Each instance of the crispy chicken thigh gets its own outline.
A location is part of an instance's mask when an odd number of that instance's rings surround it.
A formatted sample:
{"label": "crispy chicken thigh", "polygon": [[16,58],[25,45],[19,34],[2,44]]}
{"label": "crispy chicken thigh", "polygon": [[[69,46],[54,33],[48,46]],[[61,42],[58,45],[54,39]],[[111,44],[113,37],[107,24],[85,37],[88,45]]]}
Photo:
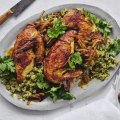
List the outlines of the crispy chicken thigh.
{"label": "crispy chicken thigh", "polygon": [[106,43],[106,38],[102,36],[100,32],[97,29],[96,25],[91,23],[90,19],[89,18],[85,18],[84,13],[83,15],[83,11],[76,10],[72,10],[70,11],[63,17],[62,21],[65,22],[68,27],[73,29],[77,29],[78,31],[77,39],[78,47],[77,51],[80,51],[82,57],[85,61],[89,61],[93,59],[94,56],[97,56],[96,47],[97,49],[97,44],[100,43]]}
{"label": "crispy chicken thigh", "polygon": [[[49,81],[53,83],[58,84],[62,83],[64,81],[66,76],[64,77],[63,75],[66,71],[67,73],[65,66],[66,66],[71,54],[74,53],[74,36],[76,33],[77,32],[73,30],[69,30],[71,31],[68,31],[58,39],[58,40],[52,47],[46,58],[44,60],[44,73],[46,77]],[[70,78],[71,80],[70,82],[72,82],[69,86],[72,86],[72,83],[75,81],[75,78],[78,78],[80,75],[79,71],[78,74],[74,76],[70,75],[69,74],[69,78],[71,76],[73,77]],[[67,90],[71,89],[69,88],[70,89],[65,89]],[[73,79],[74,79],[73,81],[72,78]]]}
{"label": "crispy chicken thigh", "polygon": [[80,39],[85,40],[85,39],[89,39],[90,34],[93,32],[93,24],[88,20],[90,19],[85,19],[83,12],[78,10],[73,10],[69,11],[63,18],[62,21],[66,23],[66,25],[70,28],[75,29],[75,28],[79,30],[79,35],[81,36]]}
{"label": "crispy chicken thigh", "polygon": [[[33,27],[35,26],[28,25],[24,30],[24,31],[17,36],[17,39],[14,45],[13,53],[13,57],[15,64],[16,71],[17,75],[17,79],[18,83],[24,82],[23,81],[28,73],[33,69],[34,65],[36,62],[39,63],[43,60],[44,48],[44,44],[41,37],[39,36],[37,30]],[[38,44],[35,46],[36,42]],[[35,47],[35,52],[33,49]],[[35,58],[36,56],[36,60],[35,62]]]}
{"label": "crispy chicken thigh", "polygon": [[38,35],[34,42],[34,46],[35,58],[35,63],[37,64],[41,64],[39,63],[43,62],[45,50],[44,43],[42,37],[39,35]]}
{"label": "crispy chicken thigh", "polygon": [[70,11],[64,15],[63,19],[61,20],[64,22],[65,22],[68,28],[77,29],[78,28],[78,24],[80,20],[84,19],[84,16],[82,12],[78,10],[72,10]]}
{"label": "crispy chicken thigh", "polygon": [[70,71],[64,74],[60,79],[60,80],[63,84],[66,91],[70,91],[70,89],[74,84],[76,80],[82,77],[83,71],[79,69],[78,70],[72,71]]}

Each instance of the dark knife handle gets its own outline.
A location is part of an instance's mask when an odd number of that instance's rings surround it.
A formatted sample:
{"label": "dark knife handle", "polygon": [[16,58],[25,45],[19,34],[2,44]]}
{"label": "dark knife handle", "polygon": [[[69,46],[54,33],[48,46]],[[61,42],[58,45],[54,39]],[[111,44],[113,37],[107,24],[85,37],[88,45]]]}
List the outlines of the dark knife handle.
{"label": "dark knife handle", "polygon": [[0,16],[0,25],[8,19],[13,13],[11,10],[8,10],[7,12]]}

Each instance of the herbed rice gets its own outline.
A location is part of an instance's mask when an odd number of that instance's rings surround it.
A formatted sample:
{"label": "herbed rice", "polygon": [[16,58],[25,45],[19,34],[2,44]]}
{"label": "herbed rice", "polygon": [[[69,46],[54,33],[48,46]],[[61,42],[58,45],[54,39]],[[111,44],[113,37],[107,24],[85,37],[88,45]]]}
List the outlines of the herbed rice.
{"label": "herbed rice", "polygon": [[[109,44],[113,44],[113,40],[108,40],[107,44],[106,45],[102,44],[98,46],[97,50],[99,55],[99,57],[93,59],[90,64],[85,64],[84,67],[88,70],[90,71],[91,78],[97,78],[101,80],[104,80],[107,76],[108,78],[110,74],[109,72],[109,68],[115,68],[119,62],[113,57],[108,55],[107,50],[107,46],[108,48]],[[14,78],[13,78],[9,80],[2,79],[2,81],[1,83],[5,85],[7,89],[8,90],[12,93],[10,93],[13,97],[16,93],[18,99],[26,100],[27,99],[37,92],[36,89],[36,73],[43,73],[43,64],[40,66],[34,67],[32,71],[28,74],[26,78],[23,82],[24,83],[18,84],[16,79]],[[70,11],[70,9],[60,10],[61,17],[60,15],[61,19],[66,13],[66,12]],[[52,15],[47,15],[45,18],[44,16],[44,20],[49,20],[53,17],[53,13]],[[48,53],[49,52],[50,48],[46,48],[45,55],[46,57]]]}

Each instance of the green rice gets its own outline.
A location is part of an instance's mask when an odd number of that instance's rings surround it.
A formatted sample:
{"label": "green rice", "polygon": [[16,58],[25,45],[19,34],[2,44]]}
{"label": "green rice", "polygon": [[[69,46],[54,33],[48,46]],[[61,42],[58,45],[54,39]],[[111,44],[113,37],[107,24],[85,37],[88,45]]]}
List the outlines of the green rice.
{"label": "green rice", "polygon": [[[107,44],[106,45],[102,44],[98,46],[97,50],[99,54],[99,57],[94,58],[91,62],[92,63],[86,64],[84,65],[85,69],[89,70],[91,78],[97,78],[101,80],[105,80],[105,78],[109,77],[110,74],[109,71],[110,68],[115,68],[119,62],[113,57],[108,55],[107,49],[110,44],[113,44],[113,40],[108,40]],[[33,95],[31,94],[33,94],[37,93],[36,86],[36,73],[43,73],[43,64],[40,64],[42,65],[36,67],[36,65],[33,69],[26,77],[26,79],[22,82],[24,83],[18,84],[16,78],[13,78],[9,80],[2,79],[2,81],[1,83],[5,85],[7,90],[9,90],[11,95],[14,96],[16,94],[18,99],[26,100],[27,99]],[[65,9],[60,11],[61,16],[59,17],[61,18],[69,11],[72,9]],[[51,20],[49,19],[54,18],[53,15],[53,14],[49,15],[48,14],[45,18],[44,16],[44,20]],[[46,48],[45,52],[45,56],[47,56],[47,55],[50,50],[50,48]],[[81,8],[79,9],[78,7],[78,10],[81,10]]]}
{"label": "green rice", "polygon": [[87,64],[85,65],[86,69],[88,69],[90,72],[92,78],[97,78],[101,80],[106,80],[104,79],[110,76],[110,74],[109,69],[111,68],[115,68],[118,64],[119,62],[113,57],[108,54],[107,49],[110,44],[113,44],[113,40],[108,40],[107,44],[106,45],[104,44],[100,44],[97,49],[99,56],[99,57],[94,58],[91,63],[93,64]]}
{"label": "green rice", "polygon": [[5,85],[7,90],[9,90],[12,97],[13,95],[13,98],[15,94],[17,94],[17,98],[20,99],[25,100],[32,96],[33,93],[34,95],[37,91],[36,90],[36,73],[42,73],[43,71],[43,63],[41,66],[35,67],[33,69],[27,76],[25,80],[24,79],[23,83],[19,84],[18,83],[16,79],[17,78],[13,78],[9,80],[2,79],[2,82],[1,83]]}

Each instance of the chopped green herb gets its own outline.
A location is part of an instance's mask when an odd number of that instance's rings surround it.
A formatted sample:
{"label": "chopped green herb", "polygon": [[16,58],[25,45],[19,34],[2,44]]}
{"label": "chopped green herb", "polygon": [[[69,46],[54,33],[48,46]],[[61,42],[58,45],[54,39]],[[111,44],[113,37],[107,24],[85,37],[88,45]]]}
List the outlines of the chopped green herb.
{"label": "chopped green herb", "polygon": [[109,23],[105,20],[99,19],[96,17],[97,16],[91,13],[89,13],[84,9],[83,8],[83,12],[85,16],[85,17],[89,17],[91,22],[91,23],[95,24],[100,32],[101,32],[104,37],[106,37],[110,35],[112,30],[112,26],[109,24],[111,23]]}
{"label": "chopped green herb", "polygon": [[82,64],[83,60],[82,62],[82,59],[80,55],[80,52],[76,52],[72,54],[70,60],[68,62],[69,66],[70,67],[66,69],[69,70],[75,70],[75,68],[76,64],[80,64],[78,65]]}
{"label": "chopped green herb", "polygon": [[97,18],[94,14],[90,13],[89,13],[88,17],[89,17],[91,22],[94,24],[96,24]]}
{"label": "chopped green herb", "polygon": [[10,79],[15,76],[15,64],[14,64],[12,56],[4,56],[2,59],[0,56],[0,78],[9,79]]}
{"label": "chopped green herb", "polygon": [[91,23],[96,24],[96,23],[98,19],[99,18],[95,17],[97,16],[92,13],[87,12],[84,8],[83,10],[83,14],[84,12],[85,17],[89,17],[91,22]]}
{"label": "chopped green herb", "polygon": [[109,36],[110,35],[112,30],[112,26],[110,25],[111,24],[106,21],[101,19],[101,20],[98,21],[98,23],[96,23],[96,25],[98,29],[103,35],[105,37]]}
{"label": "chopped green herb", "polygon": [[76,97],[72,94],[68,92],[66,92],[63,88],[59,90],[57,94],[57,97],[58,99],[71,100]]}
{"label": "chopped green herb", "polygon": [[60,90],[61,86],[55,87],[54,85],[50,90],[46,92],[46,93],[50,95],[50,96],[53,100],[53,102],[56,102],[57,98],[57,94],[56,93],[58,90],[59,88]]}
{"label": "chopped green herb", "polygon": [[67,28],[64,22],[61,22],[60,19],[56,18],[55,18],[53,22],[53,27],[49,30],[47,32],[48,35],[51,39],[56,38],[60,35],[64,34],[66,29],[67,29]]}
{"label": "chopped green herb", "polygon": [[53,100],[53,102],[56,102],[57,99],[72,100],[74,98],[76,98],[70,93],[65,91],[63,86],[59,85],[60,86],[53,86],[50,90],[46,92],[49,96],[50,94],[50,96]]}
{"label": "chopped green herb", "polygon": [[86,18],[87,16],[88,18],[88,14],[87,11],[83,8],[83,12]]}
{"label": "chopped green herb", "polygon": [[49,83],[48,82],[44,80],[44,74],[40,73],[35,74],[38,76],[36,78],[37,82],[36,83],[38,87],[39,88],[45,90],[43,89],[48,89],[49,87]]}
{"label": "chopped green herb", "polygon": [[120,51],[120,39],[115,39],[114,42],[114,44],[109,46],[108,49],[109,55],[113,56],[114,58]]}

